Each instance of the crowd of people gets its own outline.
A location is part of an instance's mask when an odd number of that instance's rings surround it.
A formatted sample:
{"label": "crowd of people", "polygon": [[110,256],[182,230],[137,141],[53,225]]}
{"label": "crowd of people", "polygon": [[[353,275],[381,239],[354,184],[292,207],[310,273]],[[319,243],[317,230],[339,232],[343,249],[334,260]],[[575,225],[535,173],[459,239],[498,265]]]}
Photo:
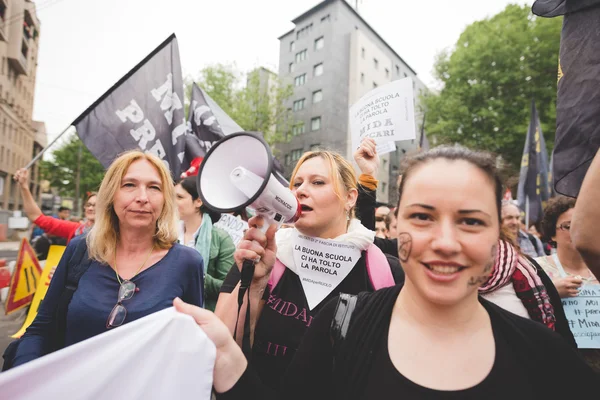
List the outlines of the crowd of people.
{"label": "crowd of people", "polygon": [[[397,205],[380,205],[376,198],[379,159],[373,139],[365,139],[353,155],[361,173],[357,176],[351,163],[335,152],[322,150],[306,152],[298,161],[291,176],[289,188],[297,198],[302,212],[295,224],[265,229],[261,216],[253,216],[237,248],[227,233],[214,226],[220,215],[209,210],[200,200],[195,176],[185,178],[175,184],[163,163],[155,157],[138,151],[124,152],[108,169],[98,192],[87,198],[84,221],[74,222],[43,215],[28,192],[27,170],[17,172],[27,216],[48,234],[63,237],[68,243],[37,316],[22,338],[8,349],[4,359],[17,366],[174,305],[176,309],[192,316],[217,347],[213,384],[217,398],[228,399],[352,399],[405,397],[429,399],[524,398],[556,398],[600,392],[600,350],[579,348],[561,301],[578,295],[584,286],[597,284],[600,273],[599,215],[592,196],[600,196],[600,151],[594,160],[578,199],[557,196],[547,204],[539,231],[526,229],[521,210],[511,202],[502,201],[504,189],[493,155],[459,146],[442,146],[407,156],[402,164]],[[348,273],[317,300],[300,277],[297,242],[308,239],[345,248],[343,268]],[[249,291],[240,305],[241,271],[244,260],[256,260]],[[72,270],[82,271],[73,286]]]}

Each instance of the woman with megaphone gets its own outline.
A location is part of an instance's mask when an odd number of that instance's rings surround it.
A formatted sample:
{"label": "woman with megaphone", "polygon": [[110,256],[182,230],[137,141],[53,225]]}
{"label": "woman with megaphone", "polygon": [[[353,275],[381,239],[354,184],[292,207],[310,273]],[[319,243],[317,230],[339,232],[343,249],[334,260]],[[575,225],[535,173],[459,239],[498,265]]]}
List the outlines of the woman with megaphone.
{"label": "woman with megaphone", "polygon": [[[277,230],[273,224],[264,232],[260,229],[265,222],[260,216],[249,220],[250,227],[234,254],[236,264],[224,282],[215,312],[227,325],[245,351],[263,382],[276,390],[306,331],[311,326],[314,317],[328,300],[342,293],[356,294],[363,291],[372,291],[402,282],[404,276],[397,257],[387,257],[373,244],[374,232],[364,228],[354,216],[354,208],[357,196],[357,178],[351,165],[339,154],[328,151],[310,151],[301,156],[292,174],[290,188],[297,198],[302,212],[292,228]],[[239,308],[238,301],[240,274],[244,260],[257,260],[247,300]]]}
{"label": "woman with megaphone", "polygon": [[[219,399],[307,399],[318,400],[341,399],[552,399],[575,398],[600,391],[600,383],[592,371],[569,344],[554,332],[538,323],[513,314],[480,297],[477,288],[488,279],[494,265],[500,233],[500,207],[502,187],[493,156],[456,146],[434,148],[406,159],[403,178],[399,191],[398,216],[398,250],[406,276],[404,284],[354,296],[342,295],[322,306],[310,325],[278,391],[274,392],[265,385],[265,376],[253,358],[248,362],[223,322],[211,313],[175,300],[176,309],[192,316],[217,347],[213,384]],[[268,266],[274,259],[276,248],[272,242],[275,233],[272,228],[265,236],[253,235],[260,243],[247,243],[243,256],[260,256],[267,261],[260,266],[260,278],[265,279]],[[300,185],[297,192],[301,201],[305,175],[301,169],[293,182]],[[270,344],[271,358],[281,357],[282,349]],[[262,327],[260,319],[254,338],[256,348]],[[272,293],[262,311],[272,307]],[[272,336],[282,336],[285,332],[274,332]]]}

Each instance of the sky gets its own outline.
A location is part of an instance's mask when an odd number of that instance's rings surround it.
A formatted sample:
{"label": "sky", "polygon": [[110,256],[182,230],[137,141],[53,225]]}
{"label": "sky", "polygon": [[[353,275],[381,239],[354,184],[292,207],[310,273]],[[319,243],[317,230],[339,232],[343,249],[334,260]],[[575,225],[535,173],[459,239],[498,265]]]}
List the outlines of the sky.
{"label": "sky", "polygon": [[[261,65],[278,72],[279,48],[278,37],[295,27],[291,20],[318,4],[319,0],[105,0],[36,0],[37,14],[41,24],[40,43],[33,118],[46,123],[49,143],[64,130],[90,105],[150,52],[172,33],[177,35],[184,76],[196,77],[203,67],[217,63],[235,63],[243,73]],[[428,0],[418,1],[396,0],[359,0],[358,9],[361,15],[411,67],[426,85],[434,88],[435,82],[432,73],[435,57],[441,50],[452,47],[464,29],[471,23],[495,15],[511,3],[531,5],[533,1],[503,0]]]}

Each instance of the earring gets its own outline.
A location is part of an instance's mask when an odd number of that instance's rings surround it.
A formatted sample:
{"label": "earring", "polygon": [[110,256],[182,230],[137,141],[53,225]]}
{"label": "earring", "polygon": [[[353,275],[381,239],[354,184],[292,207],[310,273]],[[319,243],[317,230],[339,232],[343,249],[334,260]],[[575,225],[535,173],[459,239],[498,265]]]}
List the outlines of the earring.
{"label": "earring", "polygon": [[346,210],[346,218],[348,222],[350,219],[350,211],[348,210]]}

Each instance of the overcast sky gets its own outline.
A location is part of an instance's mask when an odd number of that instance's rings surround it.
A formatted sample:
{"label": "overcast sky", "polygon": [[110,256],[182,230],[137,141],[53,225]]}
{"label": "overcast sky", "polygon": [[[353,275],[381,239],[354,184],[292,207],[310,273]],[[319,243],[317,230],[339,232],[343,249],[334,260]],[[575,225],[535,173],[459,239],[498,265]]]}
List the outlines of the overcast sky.
{"label": "overcast sky", "polygon": [[[235,62],[241,71],[247,71],[257,66],[265,66],[277,72],[279,55],[279,43],[277,38],[294,27],[290,21],[317,4],[320,0],[102,0],[37,0],[36,4],[41,25],[40,46],[33,118],[46,123],[50,141],[111,86],[173,32],[177,35],[184,75],[197,76],[198,71],[208,64]],[[452,46],[467,25],[500,12],[509,3],[530,4],[534,1],[484,0],[426,0],[418,1],[396,0],[363,0],[358,4],[361,15],[416,72],[426,85],[433,85],[432,70],[435,56],[440,50]]]}

